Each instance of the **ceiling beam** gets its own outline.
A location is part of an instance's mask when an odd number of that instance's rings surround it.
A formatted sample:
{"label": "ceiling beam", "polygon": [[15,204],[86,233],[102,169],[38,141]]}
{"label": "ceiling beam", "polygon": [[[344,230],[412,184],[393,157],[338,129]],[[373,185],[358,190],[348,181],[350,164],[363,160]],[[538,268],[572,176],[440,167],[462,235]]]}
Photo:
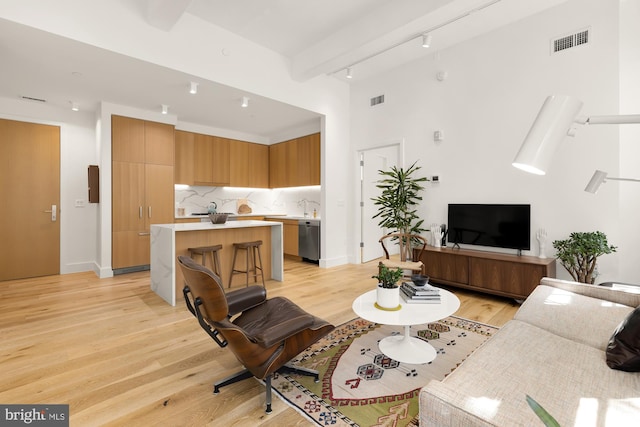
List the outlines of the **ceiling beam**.
{"label": "ceiling beam", "polygon": [[170,31],[184,13],[192,0],[147,0],[146,20],[150,24],[155,27],[164,31]]}

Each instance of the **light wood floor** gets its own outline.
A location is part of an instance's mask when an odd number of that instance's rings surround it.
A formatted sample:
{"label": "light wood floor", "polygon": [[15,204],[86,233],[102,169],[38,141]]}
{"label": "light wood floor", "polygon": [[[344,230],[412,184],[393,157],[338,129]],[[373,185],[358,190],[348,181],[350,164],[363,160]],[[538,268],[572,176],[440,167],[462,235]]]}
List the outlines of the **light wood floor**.
{"label": "light wood floor", "polygon": [[[273,414],[264,414],[264,387],[252,378],[224,388],[219,395],[212,395],[212,383],[239,370],[240,365],[229,350],[219,348],[200,328],[196,321],[181,304],[172,308],[150,290],[148,271],[99,280],[92,272],[0,282],[0,367],[2,374],[0,401],[4,404],[70,404],[71,426],[110,425],[145,426],[306,426],[311,424],[274,396]],[[322,269],[310,264],[285,261],[285,282],[267,282],[269,296],[285,295],[305,309],[337,325],[356,317],[351,308],[352,300],[375,285],[376,262]],[[455,290],[462,303],[457,315],[499,327],[513,317],[518,307],[512,300]]]}

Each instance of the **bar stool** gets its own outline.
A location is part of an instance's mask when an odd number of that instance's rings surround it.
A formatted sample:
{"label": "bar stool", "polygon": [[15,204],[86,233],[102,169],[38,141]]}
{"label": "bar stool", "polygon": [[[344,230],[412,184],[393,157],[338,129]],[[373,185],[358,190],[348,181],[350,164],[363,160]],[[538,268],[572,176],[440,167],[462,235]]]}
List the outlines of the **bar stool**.
{"label": "bar stool", "polygon": [[[262,280],[263,287],[266,287],[264,279],[260,247],[263,242],[259,239],[258,241],[235,243],[233,244],[234,250],[231,272],[228,287],[230,288],[232,284],[232,279],[235,274],[246,274],[246,284],[248,287],[250,272],[253,277],[255,282],[257,282],[258,270],[259,270]],[[246,251],[246,266],[245,270],[240,270],[236,268],[236,261],[237,253],[241,250]]]}
{"label": "bar stool", "polygon": [[218,245],[188,248],[188,250],[192,259],[194,258],[194,255],[201,255],[201,264],[206,267],[206,259],[208,254],[211,254],[211,261],[212,265],[211,269],[221,280],[221,263],[219,257],[218,251],[222,251],[222,245],[220,244]]}

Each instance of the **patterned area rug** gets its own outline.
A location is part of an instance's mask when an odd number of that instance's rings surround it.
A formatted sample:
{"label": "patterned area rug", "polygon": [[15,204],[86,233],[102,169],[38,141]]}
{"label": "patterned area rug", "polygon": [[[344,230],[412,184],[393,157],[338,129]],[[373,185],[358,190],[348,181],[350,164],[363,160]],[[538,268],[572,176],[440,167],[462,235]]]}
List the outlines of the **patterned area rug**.
{"label": "patterned area rug", "polygon": [[418,395],[421,387],[433,379],[441,380],[451,372],[470,354],[496,332],[498,328],[453,316],[440,321],[411,327],[411,335],[420,337],[435,347],[438,355],[433,362],[421,365],[400,363],[383,355],[378,349],[378,341],[387,336],[403,333],[403,328],[376,324],[362,319],[355,319],[336,328],[333,332],[298,356],[292,363],[320,371],[320,383],[315,383],[312,377],[293,375],[277,375],[272,382],[273,388],[293,407],[321,426],[418,426]]}

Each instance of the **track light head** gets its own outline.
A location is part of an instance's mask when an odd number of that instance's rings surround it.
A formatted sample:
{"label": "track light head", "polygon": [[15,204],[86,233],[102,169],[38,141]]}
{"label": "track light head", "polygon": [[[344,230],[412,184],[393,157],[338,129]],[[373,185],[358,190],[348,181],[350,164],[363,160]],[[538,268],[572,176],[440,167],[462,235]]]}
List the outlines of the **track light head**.
{"label": "track light head", "polygon": [[422,37],[422,47],[427,48],[429,48],[431,44],[432,40],[432,38],[431,34],[423,34]]}
{"label": "track light head", "polygon": [[245,96],[242,97],[241,106],[243,108],[247,108],[249,104],[249,98]]}
{"label": "track light head", "polygon": [[169,106],[165,104],[162,104],[162,114],[166,115],[167,113],[168,115],[168,110]]}
{"label": "track light head", "polygon": [[197,94],[198,87],[198,83],[196,82],[190,82],[190,88],[189,93],[192,94]]}
{"label": "track light head", "polygon": [[71,106],[71,110],[76,112],[79,111],[79,107],[77,103],[72,101],[70,101]]}
{"label": "track light head", "polygon": [[348,79],[352,79],[353,75],[352,77],[352,71],[350,67],[346,69],[346,78]]}

